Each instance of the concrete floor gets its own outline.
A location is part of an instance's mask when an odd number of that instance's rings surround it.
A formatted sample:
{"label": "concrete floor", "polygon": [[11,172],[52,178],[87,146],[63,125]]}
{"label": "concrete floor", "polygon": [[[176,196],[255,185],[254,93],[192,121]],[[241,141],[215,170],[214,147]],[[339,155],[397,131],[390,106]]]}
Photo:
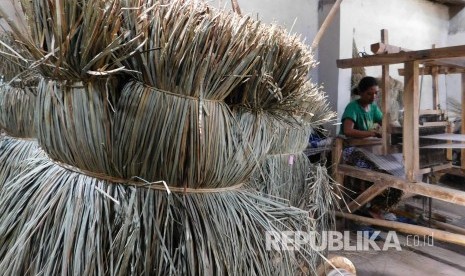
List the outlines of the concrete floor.
{"label": "concrete floor", "polygon": [[[436,242],[434,246],[423,245],[421,246],[407,246],[406,237],[402,235],[398,235],[402,250],[398,251],[392,248],[386,251],[375,251],[351,252],[341,251],[336,255],[341,255],[346,257],[353,262],[357,270],[357,275],[362,276],[398,276],[406,275],[410,276],[439,275],[449,275],[453,276],[460,275],[465,275],[465,247],[453,246],[447,244]],[[382,242],[377,243],[382,245]]]}

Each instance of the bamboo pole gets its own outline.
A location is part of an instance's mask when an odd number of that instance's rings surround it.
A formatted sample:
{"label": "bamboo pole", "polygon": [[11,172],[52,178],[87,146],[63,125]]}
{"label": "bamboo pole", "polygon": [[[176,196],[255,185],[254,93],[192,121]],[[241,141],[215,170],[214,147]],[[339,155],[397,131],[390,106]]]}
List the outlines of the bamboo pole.
{"label": "bamboo pole", "polygon": [[238,0],[231,0],[232,8],[234,12],[240,15],[242,14],[241,11],[240,7],[237,1]]}
{"label": "bamboo pole", "polygon": [[329,27],[335,16],[340,7],[342,0],[337,0],[335,4],[333,6],[325,19],[319,29],[312,43],[311,48],[312,51],[316,49],[317,48],[320,41],[327,28]]}
{"label": "bamboo pole", "polygon": [[384,227],[396,230],[397,231],[410,234],[421,235],[427,235],[432,237],[437,240],[448,242],[460,245],[465,246],[465,235],[457,234],[421,226],[391,221],[382,220],[364,217],[356,215],[339,212],[335,212],[336,216],[360,222]]}

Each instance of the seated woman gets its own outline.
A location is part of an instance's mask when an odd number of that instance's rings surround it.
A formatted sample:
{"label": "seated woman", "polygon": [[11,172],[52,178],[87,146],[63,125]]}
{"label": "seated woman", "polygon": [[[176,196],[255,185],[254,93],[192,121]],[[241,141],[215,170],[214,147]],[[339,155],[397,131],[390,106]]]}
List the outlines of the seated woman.
{"label": "seated woman", "polygon": [[360,98],[349,103],[346,107],[342,117],[341,134],[347,137],[356,138],[381,137],[381,134],[375,128],[375,123],[381,124],[383,115],[381,111],[377,105],[373,103],[379,89],[376,79],[372,77],[365,77],[361,79],[355,92]]}
{"label": "seated woman", "polygon": [[[356,138],[381,137],[381,135],[375,128],[376,123],[381,124],[383,115],[380,109],[374,102],[376,96],[379,88],[376,79],[372,77],[365,77],[359,81],[356,93],[361,97],[348,104],[342,116],[342,120],[341,133],[347,137]],[[375,171],[379,171],[386,172],[381,169],[373,162],[361,151],[355,147],[348,147],[343,150],[343,160],[345,164]],[[370,211],[377,209],[382,210],[387,210],[398,202],[402,195],[402,191],[390,188],[370,201],[371,207]],[[364,181],[355,178],[345,177],[344,186],[347,187],[348,195],[352,198],[356,198],[366,190],[373,183]]]}

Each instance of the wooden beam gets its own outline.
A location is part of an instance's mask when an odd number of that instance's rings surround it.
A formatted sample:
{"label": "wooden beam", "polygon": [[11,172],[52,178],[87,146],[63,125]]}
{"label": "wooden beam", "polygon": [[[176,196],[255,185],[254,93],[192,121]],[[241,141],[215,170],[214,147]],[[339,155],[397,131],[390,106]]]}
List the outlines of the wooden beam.
{"label": "wooden beam", "polygon": [[412,51],[412,50],[396,46],[388,44],[387,42],[383,42],[382,40],[382,42],[371,44],[370,48],[374,55],[375,54],[388,54],[404,52],[408,52]]}
{"label": "wooden beam", "polygon": [[461,227],[456,226],[451,224],[446,223],[435,220],[431,220],[432,225],[445,230],[451,232],[463,235],[465,235],[465,229]]}
{"label": "wooden beam", "polygon": [[436,2],[447,5],[458,6],[465,6],[465,0],[429,0],[435,2]]}
{"label": "wooden beam", "polygon": [[411,183],[404,179],[383,173],[373,171],[342,164],[338,168],[338,172],[348,176],[350,176],[368,181],[375,182],[375,183],[380,182],[388,183],[389,186],[395,188],[402,190],[406,192],[433,198],[460,205],[465,206],[465,192],[422,182]]}
{"label": "wooden beam", "polygon": [[[380,43],[376,43],[371,45],[371,49],[374,54],[391,54],[405,52],[410,52],[415,50],[413,50],[396,46],[381,42]],[[433,61],[425,62],[425,66],[442,66],[446,68],[453,69],[451,68],[461,69],[465,69],[465,61],[461,62],[459,62],[455,60],[448,60],[444,59],[444,60],[437,61],[437,60]]]}
{"label": "wooden beam", "polygon": [[[389,129],[390,123],[390,117],[391,115],[389,111],[390,96],[389,79],[389,65],[382,65],[382,79],[381,90],[383,91],[382,98],[382,104],[381,109],[383,113],[382,126],[382,151],[383,155],[388,155],[389,147],[391,143],[391,136],[387,134]],[[381,39],[382,43],[388,44],[388,31],[385,29],[381,29]]]}
{"label": "wooden beam", "polygon": [[[461,133],[462,135],[465,134],[465,73],[461,75],[461,81],[462,91],[461,96],[462,94],[461,101],[461,107],[462,105],[461,111],[462,109],[461,116]],[[465,169],[465,149],[462,149],[461,152],[461,168],[464,169]]]}
{"label": "wooden beam", "polygon": [[465,45],[459,45],[461,46],[456,46],[440,48],[420,50],[416,51],[395,53],[393,54],[382,54],[376,55],[357,58],[343,59],[337,60],[337,68],[345,68],[362,67],[384,65],[393,64],[397,64],[412,61],[433,61],[439,59],[462,57],[465,57]]}
{"label": "wooden beam", "polygon": [[417,175],[414,174],[419,170],[419,109],[420,105],[419,88],[419,63],[416,61],[405,62],[404,90],[403,97],[404,108],[403,131],[403,154],[405,167],[405,171],[407,178],[410,182],[415,182]]}
{"label": "wooden beam", "polygon": [[356,215],[339,212],[335,212],[336,216],[360,222],[384,227],[396,230],[397,231],[410,234],[414,234],[424,236],[433,236],[434,240],[438,240],[452,243],[460,245],[465,246],[465,235],[457,234],[421,226],[398,222],[370,218]]}
{"label": "wooden beam", "polygon": [[[432,82],[433,101],[433,109],[438,110],[440,109],[439,86],[439,72],[438,74],[439,69],[438,66],[434,66],[430,69],[432,70],[432,75],[431,73],[433,84]],[[433,44],[432,48],[434,49],[436,48],[435,44]]]}
{"label": "wooden beam", "polygon": [[347,205],[347,207],[349,212],[354,212],[370,201],[389,187],[388,183],[378,182],[371,186],[367,189],[355,199]]}
{"label": "wooden beam", "polygon": [[[431,66],[426,66],[419,69],[421,75],[432,75],[433,73],[432,67],[438,67],[438,69],[437,73],[440,74],[460,74],[465,73],[465,68],[461,68],[445,66],[440,66],[435,65]],[[400,76],[404,76],[405,69],[398,69],[398,72]]]}

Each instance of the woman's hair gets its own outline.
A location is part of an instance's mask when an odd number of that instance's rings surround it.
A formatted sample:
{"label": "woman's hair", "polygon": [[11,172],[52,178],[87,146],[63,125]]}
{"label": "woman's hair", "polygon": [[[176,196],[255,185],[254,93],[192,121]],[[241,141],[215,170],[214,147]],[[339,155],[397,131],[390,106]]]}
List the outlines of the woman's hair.
{"label": "woman's hair", "polygon": [[377,80],[373,77],[368,76],[361,79],[357,87],[358,88],[353,89],[353,94],[360,95],[360,93],[361,93],[367,90],[371,87],[373,86],[377,86],[378,84]]}

